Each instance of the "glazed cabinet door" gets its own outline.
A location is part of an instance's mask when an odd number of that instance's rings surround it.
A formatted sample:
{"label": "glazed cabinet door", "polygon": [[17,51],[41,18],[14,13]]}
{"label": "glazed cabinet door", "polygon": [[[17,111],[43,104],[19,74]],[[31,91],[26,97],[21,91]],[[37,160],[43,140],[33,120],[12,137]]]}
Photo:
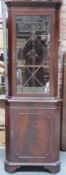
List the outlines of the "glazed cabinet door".
{"label": "glazed cabinet door", "polygon": [[[9,64],[9,72],[10,72],[9,77],[9,92],[10,96],[56,96],[57,94],[57,44],[56,31],[58,37],[58,31],[55,30],[55,26],[58,21],[58,10],[57,12],[53,9],[49,8],[48,11],[43,7],[33,8],[31,6],[31,10],[29,12],[29,8],[25,8],[19,11],[19,8],[15,13],[13,10],[11,21],[12,19],[12,25],[10,29],[11,35],[12,35],[11,42],[12,40],[11,56],[11,60]],[[12,65],[12,68],[11,73],[10,70],[10,69]],[[57,28],[58,30],[58,26],[57,24]],[[13,32],[14,30],[14,34],[13,36]],[[28,16],[27,14],[28,11]],[[54,41],[55,38],[55,43]]]}

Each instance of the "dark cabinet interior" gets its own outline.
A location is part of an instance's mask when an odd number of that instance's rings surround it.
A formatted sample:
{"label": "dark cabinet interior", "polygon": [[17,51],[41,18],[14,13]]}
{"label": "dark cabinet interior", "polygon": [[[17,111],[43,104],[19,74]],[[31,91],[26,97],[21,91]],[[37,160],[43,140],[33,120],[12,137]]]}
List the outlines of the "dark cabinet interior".
{"label": "dark cabinet interior", "polygon": [[6,111],[5,117],[6,123],[6,153],[5,170],[9,172],[13,172],[14,171],[21,166],[42,166],[47,169],[53,173],[58,172],[60,169],[59,151],[60,147],[60,119],[61,105],[61,101],[58,97],[58,51],[59,29],[59,14],[61,2],[60,0],[44,1],[13,1],[6,1],[8,9],[8,96],[6,99],[5,111]]}

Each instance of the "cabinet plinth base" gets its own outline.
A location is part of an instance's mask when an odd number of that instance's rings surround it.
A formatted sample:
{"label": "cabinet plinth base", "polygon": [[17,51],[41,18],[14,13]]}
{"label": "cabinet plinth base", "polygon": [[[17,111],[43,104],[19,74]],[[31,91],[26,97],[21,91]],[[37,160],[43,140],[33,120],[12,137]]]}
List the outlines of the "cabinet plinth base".
{"label": "cabinet plinth base", "polygon": [[56,165],[58,166],[48,166],[43,168],[45,169],[46,167],[49,171],[49,172],[54,174],[59,172],[60,170],[60,165]]}
{"label": "cabinet plinth base", "polygon": [[6,172],[10,173],[14,173],[19,167],[20,169],[20,166],[11,165],[7,165],[6,162],[4,166]]}
{"label": "cabinet plinth base", "polygon": [[[6,161],[5,164],[5,171],[9,173],[14,173],[14,172],[18,170],[16,169],[18,169],[25,166],[30,166],[28,167],[33,166],[33,167],[37,166],[36,164],[32,165],[33,164],[29,165],[31,164],[28,165],[24,164],[26,165],[19,163],[13,163],[11,164],[10,162]],[[44,172],[45,170],[45,169],[49,171],[49,172],[54,174],[59,172],[60,170],[60,162],[58,161],[56,166],[56,162],[54,167],[53,163],[48,164],[50,163],[47,164],[46,162],[43,166],[43,164],[39,165],[39,166],[44,168]]]}

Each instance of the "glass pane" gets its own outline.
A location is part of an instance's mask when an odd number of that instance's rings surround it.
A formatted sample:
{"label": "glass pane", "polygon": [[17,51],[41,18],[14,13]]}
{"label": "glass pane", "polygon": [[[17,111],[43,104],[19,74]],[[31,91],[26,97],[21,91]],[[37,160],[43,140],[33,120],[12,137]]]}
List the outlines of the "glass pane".
{"label": "glass pane", "polygon": [[16,81],[17,93],[38,93],[48,94],[50,91],[50,84],[49,75],[50,61],[49,57],[50,41],[50,18],[51,20],[50,16],[17,16],[16,19]]}

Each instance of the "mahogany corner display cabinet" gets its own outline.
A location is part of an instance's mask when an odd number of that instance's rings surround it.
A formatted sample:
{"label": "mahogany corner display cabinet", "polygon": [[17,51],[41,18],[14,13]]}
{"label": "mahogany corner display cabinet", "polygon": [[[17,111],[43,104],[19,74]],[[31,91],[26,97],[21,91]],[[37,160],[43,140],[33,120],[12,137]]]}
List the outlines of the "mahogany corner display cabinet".
{"label": "mahogany corner display cabinet", "polygon": [[60,0],[40,0],[42,1],[34,0],[11,0],[7,0],[6,2],[8,9],[8,97],[6,98],[5,109],[6,131],[6,151],[5,170],[8,172],[14,172],[18,168],[22,166],[41,166],[49,170],[50,172],[55,173],[60,170],[60,161],[59,157],[60,143],[60,119],[61,105],[61,101],[58,97],[58,56],[59,34],[59,14],[60,10],[61,2]]}

